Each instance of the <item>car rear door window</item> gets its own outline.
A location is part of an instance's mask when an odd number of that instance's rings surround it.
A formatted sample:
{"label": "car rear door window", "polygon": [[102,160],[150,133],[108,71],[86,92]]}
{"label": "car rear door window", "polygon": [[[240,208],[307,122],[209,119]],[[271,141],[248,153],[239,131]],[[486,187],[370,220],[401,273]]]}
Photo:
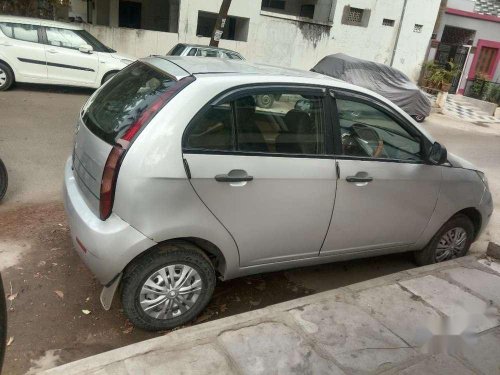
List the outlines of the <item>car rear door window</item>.
{"label": "car rear door window", "polygon": [[39,39],[38,38],[38,32],[39,26],[35,25],[14,23],[0,23],[0,28],[7,37],[23,41],[38,43]]}
{"label": "car rear door window", "polygon": [[48,44],[53,46],[73,49],[77,49],[82,46],[88,44],[88,42],[75,32],[71,30],[56,28],[47,27],[46,32]]}
{"label": "car rear door window", "polygon": [[230,103],[211,106],[206,110],[196,117],[194,122],[190,128],[186,140],[186,147],[190,149],[230,151],[234,149],[233,130],[233,115],[232,108]]}
{"label": "car rear door window", "polygon": [[421,143],[419,138],[411,134],[401,125],[391,117],[379,109],[365,103],[350,100],[336,99],[341,130],[341,135],[343,154],[351,156],[390,159],[410,161],[422,161],[421,148]]}
{"label": "car rear door window", "polygon": [[223,104],[212,105],[196,116],[188,127],[184,141],[184,149],[249,152],[251,153],[314,155],[325,154],[324,119],[323,101],[321,96],[307,96],[287,92],[279,93],[262,91],[262,93],[244,96]]}

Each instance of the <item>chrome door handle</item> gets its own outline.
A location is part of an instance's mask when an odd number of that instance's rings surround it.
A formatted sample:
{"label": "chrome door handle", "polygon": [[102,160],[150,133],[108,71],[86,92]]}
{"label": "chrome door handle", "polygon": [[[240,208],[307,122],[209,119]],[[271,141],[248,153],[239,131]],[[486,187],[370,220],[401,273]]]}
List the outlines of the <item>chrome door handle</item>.
{"label": "chrome door handle", "polygon": [[47,52],[52,54],[56,54],[58,52],[56,50],[50,49],[51,50],[47,50]]}
{"label": "chrome door handle", "polygon": [[347,182],[360,183],[365,183],[373,181],[373,178],[369,176],[349,176],[345,178]]}
{"label": "chrome door handle", "polygon": [[232,170],[227,174],[220,174],[215,176],[215,180],[219,182],[242,182],[251,181],[253,180],[253,176],[249,176],[246,171],[242,170]]}

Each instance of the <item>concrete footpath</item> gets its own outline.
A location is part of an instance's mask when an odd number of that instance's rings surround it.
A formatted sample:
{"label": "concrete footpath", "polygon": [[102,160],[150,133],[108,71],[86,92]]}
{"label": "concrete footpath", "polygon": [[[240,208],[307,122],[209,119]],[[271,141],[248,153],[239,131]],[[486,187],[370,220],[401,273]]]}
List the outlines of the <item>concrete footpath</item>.
{"label": "concrete footpath", "polygon": [[46,371],[45,375],[102,374],[365,374],[372,373],[395,374],[500,374],[500,264],[487,259],[465,258],[402,272],[215,321],[174,331],[163,336],[87,358]]}

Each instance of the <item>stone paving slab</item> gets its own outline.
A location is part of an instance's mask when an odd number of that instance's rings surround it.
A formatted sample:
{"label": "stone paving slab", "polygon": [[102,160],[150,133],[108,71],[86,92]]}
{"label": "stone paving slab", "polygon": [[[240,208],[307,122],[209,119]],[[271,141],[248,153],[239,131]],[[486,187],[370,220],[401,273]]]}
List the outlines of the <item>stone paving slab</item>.
{"label": "stone paving slab", "polygon": [[466,361],[486,375],[495,375],[500,374],[500,329],[498,328],[478,337],[476,341],[471,343],[464,351],[462,355]]}
{"label": "stone paving slab", "polygon": [[299,375],[304,374],[344,374],[341,370],[333,363],[321,357],[301,336],[288,326],[282,323],[266,322],[232,331],[226,331],[219,336],[219,340],[242,372],[246,374],[295,374]]}
{"label": "stone paving slab", "polygon": [[478,262],[485,266],[489,268],[499,274],[500,274],[500,263],[494,262],[495,261],[490,261],[486,259],[482,259]]}
{"label": "stone paving slab", "polygon": [[[496,319],[489,319],[483,315],[489,299],[496,300],[500,294],[496,285],[496,276],[470,256],[437,266],[424,267],[379,278],[367,282],[309,296],[226,318],[174,331],[168,334],[58,367],[44,373],[45,375],[122,374],[269,374],[430,374],[457,375],[473,373],[484,374],[500,374],[500,327]],[[465,331],[467,319],[459,319],[460,327],[453,326],[457,318],[471,312],[477,314],[473,316],[475,334]]]}
{"label": "stone paving slab", "polygon": [[405,369],[396,372],[401,375],[441,375],[445,374],[466,375],[474,375],[475,373],[461,364],[458,360],[450,356],[444,354],[440,354],[429,357],[424,360]]}
{"label": "stone paving slab", "polygon": [[438,320],[440,316],[436,311],[414,295],[404,290],[398,285],[393,284],[366,290],[354,296],[356,303],[375,318],[408,343],[413,346],[421,346],[430,338],[431,334],[428,328],[429,322]]}
{"label": "stone paving slab", "polygon": [[443,273],[456,282],[489,300],[493,301],[498,306],[500,306],[500,276],[498,276],[475,269],[463,268],[456,268],[443,271]]}
{"label": "stone paving slab", "polygon": [[420,297],[426,302],[449,317],[461,317],[461,322],[455,328],[458,334],[467,328],[473,332],[480,332],[497,326],[500,322],[496,318],[484,315],[488,308],[488,304],[484,301],[463,290],[459,287],[435,276],[431,275],[422,277],[399,282],[399,284],[414,294]]}
{"label": "stone paving slab", "polygon": [[347,303],[332,301],[326,301],[322,303],[312,304],[299,309],[289,311],[304,331],[313,338],[317,345],[350,372],[365,371],[375,371],[383,365],[393,365],[407,360],[417,354],[407,344],[372,317],[358,307]]}

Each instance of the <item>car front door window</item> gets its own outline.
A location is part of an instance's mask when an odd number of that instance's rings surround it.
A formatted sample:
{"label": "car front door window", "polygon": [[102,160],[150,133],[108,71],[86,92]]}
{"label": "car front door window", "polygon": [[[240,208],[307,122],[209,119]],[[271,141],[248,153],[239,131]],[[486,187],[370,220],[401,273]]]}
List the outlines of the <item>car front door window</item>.
{"label": "car front door window", "polygon": [[422,161],[421,143],[418,137],[412,135],[397,122],[385,113],[378,109],[370,105],[356,101],[337,99],[337,103],[339,122],[341,130],[342,150],[344,155],[350,156],[389,159],[409,161]]}

